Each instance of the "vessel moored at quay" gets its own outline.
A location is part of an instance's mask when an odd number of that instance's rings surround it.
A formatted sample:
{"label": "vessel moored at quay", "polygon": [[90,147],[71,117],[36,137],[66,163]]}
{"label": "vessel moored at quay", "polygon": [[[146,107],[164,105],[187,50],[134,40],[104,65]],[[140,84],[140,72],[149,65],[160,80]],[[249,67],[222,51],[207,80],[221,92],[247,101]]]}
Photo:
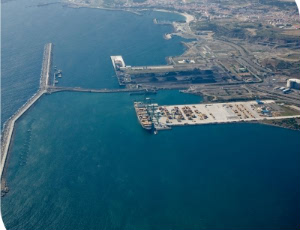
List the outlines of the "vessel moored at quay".
{"label": "vessel moored at quay", "polygon": [[150,131],[153,130],[153,123],[151,117],[148,112],[147,105],[141,102],[136,102],[135,101],[134,106],[139,122],[143,128]]}

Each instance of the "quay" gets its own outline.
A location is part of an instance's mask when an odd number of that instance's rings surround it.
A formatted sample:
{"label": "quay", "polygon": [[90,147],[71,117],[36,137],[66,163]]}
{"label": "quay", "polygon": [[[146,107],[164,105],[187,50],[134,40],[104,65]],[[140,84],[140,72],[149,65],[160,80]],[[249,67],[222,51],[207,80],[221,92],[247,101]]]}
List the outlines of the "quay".
{"label": "quay", "polygon": [[43,61],[41,74],[40,81],[40,89],[45,89],[49,86],[50,82],[50,75],[52,60],[52,54],[53,44],[51,43],[49,43],[45,45],[44,50]]}
{"label": "quay", "polygon": [[[1,136],[1,154],[0,175],[2,181],[2,177],[4,170],[11,142],[12,137],[14,130],[15,124],[18,119],[36,102],[42,97],[42,95],[46,93],[49,86],[50,73],[51,71],[52,55],[53,43],[49,43],[45,45],[44,50],[43,61],[40,80],[40,84],[38,92],[31,97],[21,108],[17,110],[15,114],[11,116],[9,120],[5,122],[3,129],[3,132]],[[5,188],[0,188],[3,189]]]}
{"label": "quay", "polygon": [[128,80],[122,73],[122,69],[126,68],[126,65],[124,61],[122,56],[118,55],[116,56],[111,56],[111,59],[116,76],[117,76],[118,82],[120,86],[124,86],[126,82],[130,82],[130,77]]}
{"label": "quay", "polygon": [[233,102],[223,103],[201,104],[179,105],[175,105],[161,106],[157,104],[150,104],[145,106],[147,109],[147,113],[150,117],[156,130],[163,130],[170,129],[174,126],[199,125],[208,124],[216,124],[242,122],[254,122],[266,120],[272,120],[296,118],[300,118],[300,108],[277,103],[273,100],[266,100],[262,101],[258,100],[256,101]]}
{"label": "quay", "polygon": [[[207,66],[197,62],[193,59],[174,61],[169,60],[169,64],[163,65],[138,66],[134,66],[126,65],[124,61],[122,56],[111,56],[113,67],[120,86],[131,85],[159,85],[164,84],[171,85],[170,84],[182,85],[194,83],[211,83],[220,82],[222,79],[220,74],[215,70]],[[173,36],[170,34],[165,34],[165,39],[169,39]]]}

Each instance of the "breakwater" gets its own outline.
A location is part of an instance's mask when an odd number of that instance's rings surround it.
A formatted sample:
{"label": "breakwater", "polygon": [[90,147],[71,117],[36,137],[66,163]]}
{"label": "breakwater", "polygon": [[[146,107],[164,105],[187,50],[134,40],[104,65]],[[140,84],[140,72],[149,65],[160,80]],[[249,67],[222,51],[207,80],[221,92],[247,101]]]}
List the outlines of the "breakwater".
{"label": "breakwater", "polygon": [[43,62],[42,67],[40,81],[39,91],[35,94],[20,108],[6,121],[3,128],[3,132],[1,136],[1,156],[0,173],[1,181],[3,178],[2,176],[4,171],[11,142],[13,134],[16,121],[36,102],[40,99],[43,94],[47,92],[47,88],[49,85],[50,74],[51,70],[52,57],[53,43],[47,43],[44,48]]}

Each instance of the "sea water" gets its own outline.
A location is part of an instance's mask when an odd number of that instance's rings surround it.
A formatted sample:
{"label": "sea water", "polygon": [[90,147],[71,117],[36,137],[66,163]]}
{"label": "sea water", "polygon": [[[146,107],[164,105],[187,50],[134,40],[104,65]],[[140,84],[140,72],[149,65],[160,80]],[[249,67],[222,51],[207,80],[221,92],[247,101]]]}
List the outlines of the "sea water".
{"label": "sea water", "polygon": [[[131,96],[127,93],[115,93],[101,94],[64,92],[44,96],[18,123],[8,166],[7,180],[10,191],[2,200],[2,211],[3,219],[8,229],[82,229],[86,230],[103,229],[262,229],[293,229],[299,225],[300,205],[300,176],[299,172],[300,154],[299,132],[280,128],[255,124],[231,124],[179,127],[153,135],[143,129],[138,122],[133,106],[134,100],[142,100],[141,96]],[[173,103],[194,103],[202,99],[195,96],[182,94],[177,91],[165,91],[156,95],[155,101],[161,104],[170,96]]]}
{"label": "sea water", "polygon": [[[10,192],[1,200],[2,216],[7,229],[83,230],[110,229],[294,229],[299,225],[300,211],[299,132],[255,124],[232,124],[179,127],[153,135],[143,129],[138,122],[133,106],[135,100],[144,100],[144,96],[132,96],[128,93],[115,93],[101,94],[65,92],[43,96],[17,123],[8,164],[6,177]],[[164,18],[176,20],[177,16],[154,12],[146,12],[141,16],[125,12],[67,8],[59,4],[37,7],[37,1],[17,1],[3,3],[2,54],[2,123],[38,89],[44,43],[51,42],[55,44],[53,62],[64,74],[57,85],[93,88],[118,88],[109,56],[122,54],[126,63],[132,65],[165,64],[165,56],[182,54],[183,48],[178,37],[168,40],[163,40],[163,34],[172,31],[172,27],[152,24],[153,18]],[[201,102],[201,97],[183,94],[175,90],[158,92],[150,97],[160,104],[185,104]]]}
{"label": "sea water", "polygon": [[[169,25],[158,25],[153,23],[154,18],[169,20],[182,20],[183,16],[179,15],[160,12],[146,11],[139,15],[127,12],[117,11],[106,11],[97,9],[79,8],[81,9],[65,7],[61,4],[53,4],[45,6],[36,6],[39,4],[50,1],[22,0],[5,2],[2,7],[2,88],[2,98],[1,125],[22,105],[38,90],[42,63],[44,45],[49,42],[54,43],[53,56],[53,65],[62,70],[64,76],[58,79],[58,86],[93,88],[119,88],[111,62],[110,55],[122,55],[127,65],[155,65],[166,64],[165,57],[180,54],[184,51],[184,47],[181,43],[182,39],[176,36],[170,40],[163,39],[164,33],[172,32],[173,28]],[[52,81],[54,76],[50,76]]]}

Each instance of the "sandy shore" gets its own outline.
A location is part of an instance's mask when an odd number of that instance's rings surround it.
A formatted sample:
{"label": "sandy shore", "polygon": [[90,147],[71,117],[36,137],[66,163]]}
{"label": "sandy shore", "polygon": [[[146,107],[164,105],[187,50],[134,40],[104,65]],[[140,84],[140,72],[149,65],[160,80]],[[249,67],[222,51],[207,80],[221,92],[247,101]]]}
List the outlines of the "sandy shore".
{"label": "sandy shore", "polygon": [[188,24],[196,19],[195,18],[194,16],[187,13],[179,13],[186,18],[186,23],[188,23]]}
{"label": "sandy shore", "polygon": [[183,16],[186,18],[186,23],[188,23],[188,24],[196,19],[195,18],[194,16],[189,14],[185,12],[184,13],[176,11],[161,9],[154,8],[152,9],[141,9],[141,11],[144,10],[151,10],[161,12],[173,13],[182,15]]}
{"label": "sandy shore", "polygon": [[192,15],[185,12],[184,13],[176,11],[154,8],[143,8],[139,9],[121,8],[109,8],[98,6],[90,6],[89,4],[77,3],[70,1],[66,3],[69,7],[88,8],[93,8],[105,10],[113,10],[120,11],[118,10],[134,13],[140,15],[138,12],[141,11],[150,10],[162,12],[172,13],[179,14],[185,17],[186,19],[186,23],[190,24],[189,23],[195,20],[195,17]]}

